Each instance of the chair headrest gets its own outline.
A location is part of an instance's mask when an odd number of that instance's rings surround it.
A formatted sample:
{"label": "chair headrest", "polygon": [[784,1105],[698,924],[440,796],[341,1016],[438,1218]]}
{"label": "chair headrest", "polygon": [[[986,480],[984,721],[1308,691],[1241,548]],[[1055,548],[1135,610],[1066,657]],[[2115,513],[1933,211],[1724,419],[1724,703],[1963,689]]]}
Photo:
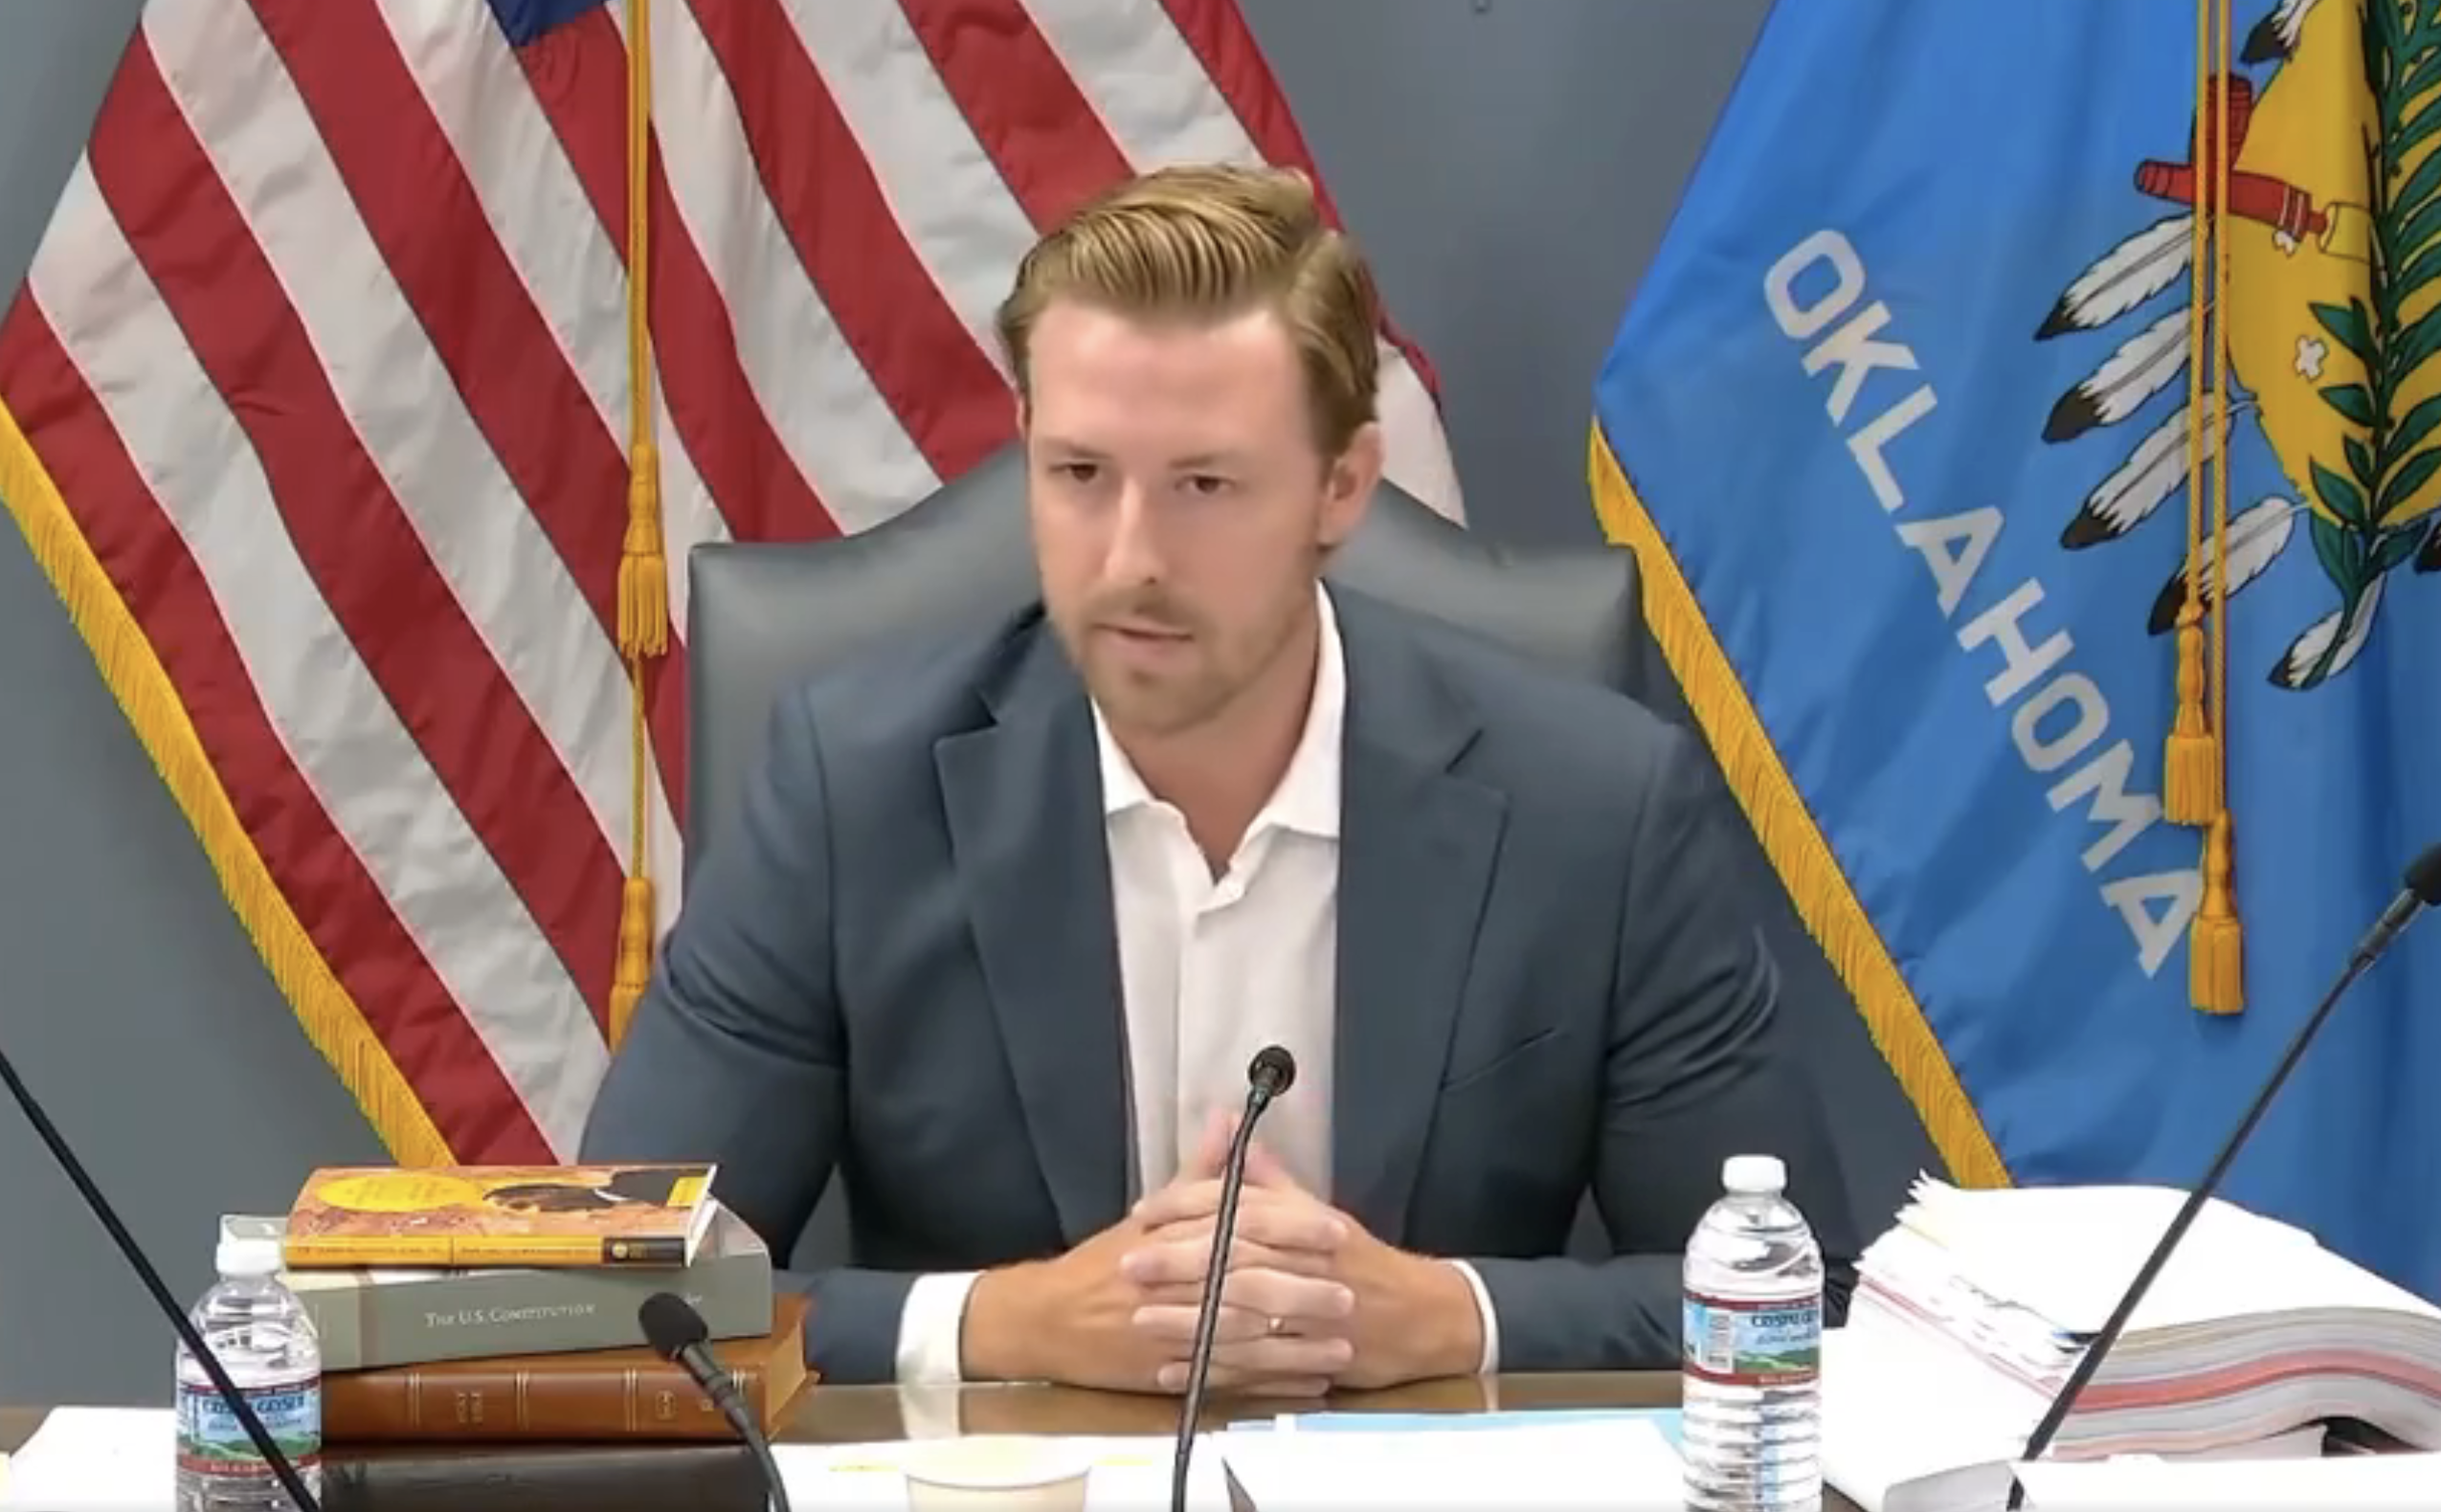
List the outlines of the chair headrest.
{"label": "chair headrest", "polygon": [[[703,544],[690,553],[687,639],[689,654],[688,829],[704,834],[731,808],[763,741],[770,703],[781,689],[865,651],[1014,612],[1041,593],[1027,520],[1022,449],[1012,444],[891,520],[854,535],[813,542]],[[1638,696],[1643,656],[1638,582],[1632,553],[1609,545],[1525,550],[1499,545],[1444,519],[1385,480],[1356,531],[1327,568],[1331,581],[1484,634],[1559,671]]]}

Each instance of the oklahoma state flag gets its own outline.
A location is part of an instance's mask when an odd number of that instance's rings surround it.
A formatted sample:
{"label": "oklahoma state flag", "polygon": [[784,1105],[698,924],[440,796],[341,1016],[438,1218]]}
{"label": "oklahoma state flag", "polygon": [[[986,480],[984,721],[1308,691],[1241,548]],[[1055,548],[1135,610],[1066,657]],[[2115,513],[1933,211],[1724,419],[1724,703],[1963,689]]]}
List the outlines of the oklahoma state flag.
{"label": "oklahoma state flag", "polygon": [[[2167,0],[2055,0],[2011,5],[1804,0],[1772,14],[1598,379],[1592,477],[1602,523],[1645,560],[1652,625],[1777,866],[1960,1180],[2192,1184],[2419,849],[2441,834],[2441,5],[2383,0],[2245,0],[2233,14]],[[2227,1191],[2429,1296],[2441,1287],[2441,923],[2424,923],[2356,988],[2258,1132]]]}

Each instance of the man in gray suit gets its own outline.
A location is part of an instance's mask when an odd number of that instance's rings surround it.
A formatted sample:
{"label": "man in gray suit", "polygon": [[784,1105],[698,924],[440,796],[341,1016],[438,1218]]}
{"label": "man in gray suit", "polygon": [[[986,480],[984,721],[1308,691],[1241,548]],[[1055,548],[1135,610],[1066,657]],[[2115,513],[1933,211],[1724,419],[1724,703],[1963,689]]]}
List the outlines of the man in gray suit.
{"label": "man in gray suit", "polygon": [[[1556,679],[1464,634],[1321,581],[1379,479],[1375,289],[1295,174],[1180,167],[1124,185],[1046,236],[1021,266],[999,324],[1019,390],[1042,603],[947,646],[906,650],[785,694],[737,828],[706,856],[594,1107],[582,1158],[717,1160],[719,1194],[783,1256],[836,1169],[851,1198],[854,1265],[814,1273],[809,1361],[834,1382],[1038,1379],[1138,1390],[1180,1390],[1227,1141],[1253,1051],[1277,1042],[1297,1056],[1297,1083],[1264,1119],[1224,1287],[1214,1389],[1294,1394],[1488,1370],[1668,1367],[1677,1362],[1681,1252],[1733,1153],[1777,1153],[1832,1260],[1829,1310],[1843,1306],[1857,1243],[1818,1097],[1779,1007],[1775,972],[1732,876],[1724,799],[1690,737],[1607,691]],[[1606,1219],[1614,1258],[1563,1256],[1585,1191]]]}

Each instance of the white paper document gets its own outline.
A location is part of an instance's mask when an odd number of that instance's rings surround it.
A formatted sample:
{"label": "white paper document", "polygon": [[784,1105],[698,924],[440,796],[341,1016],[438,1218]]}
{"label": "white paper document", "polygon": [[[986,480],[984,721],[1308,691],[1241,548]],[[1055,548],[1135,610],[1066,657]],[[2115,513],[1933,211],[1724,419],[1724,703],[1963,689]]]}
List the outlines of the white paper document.
{"label": "white paper document", "polygon": [[55,1409],[8,1464],[5,1476],[0,1478],[0,1512],[172,1512],[175,1501],[175,1414],[168,1409],[72,1408]]}
{"label": "white paper document", "polygon": [[[830,1512],[905,1512],[909,1503],[903,1467],[925,1446],[907,1441],[847,1445],[779,1444],[773,1449],[793,1506]],[[1170,1504],[1174,1441],[1166,1437],[1127,1436],[1073,1439],[1072,1444],[1089,1448],[1095,1459],[1087,1486],[1087,1512],[1163,1512]],[[1188,1512],[1231,1512],[1219,1441],[1207,1434],[1197,1442],[1191,1463],[1187,1501]]]}
{"label": "white paper document", "polygon": [[1488,1506],[1549,1512],[1579,1508],[1616,1512],[1679,1512],[1684,1504],[1681,1459],[1658,1429],[1646,1420],[1479,1431],[1317,1432],[1229,1433],[1213,1441],[1257,1512],[1479,1512]]}
{"label": "white paper document", "polygon": [[2427,1512],[2441,1505],[2441,1455],[2401,1452],[2253,1461],[2211,1460],[2183,1462],[2145,1457],[2079,1462],[2047,1460],[2016,1466],[2027,1508],[2037,1512],[2356,1512],[2360,1509]]}
{"label": "white paper document", "polygon": [[[1682,1504],[1678,1456],[1651,1422],[1626,1421],[1490,1430],[1207,1434],[1197,1442],[1187,1493],[1190,1512],[1231,1512],[1227,1479],[1233,1473],[1259,1512],[1472,1511],[1493,1504],[1534,1509],[1601,1508],[1605,1512],[1677,1512]],[[0,1512],[174,1512],[175,1423],[168,1410],[67,1408],[55,1411],[0,1475]],[[777,1444],[773,1453],[794,1504],[832,1512],[905,1512],[908,1501],[902,1467],[922,1445],[888,1442],[852,1445]],[[1174,1442],[1165,1436],[1075,1439],[1095,1457],[1087,1493],[1089,1512],[1161,1512],[1168,1507]]]}
{"label": "white paper document", "polygon": [[[2098,1332],[2187,1195],[2177,1189],[2130,1186],[2082,1186],[1960,1189],[1926,1178],[1917,1181],[1901,1222],[1937,1241],[1964,1277],[1993,1297],[2008,1299],[2073,1334]],[[2130,1325],[2135,1329],[2247,1316],[2282,1307],[2361,1303],[2431,1312],[2431,1306],[2326,1254],[2302,1231],[2217,1199],[2206,1205],[2149,1291]]]}

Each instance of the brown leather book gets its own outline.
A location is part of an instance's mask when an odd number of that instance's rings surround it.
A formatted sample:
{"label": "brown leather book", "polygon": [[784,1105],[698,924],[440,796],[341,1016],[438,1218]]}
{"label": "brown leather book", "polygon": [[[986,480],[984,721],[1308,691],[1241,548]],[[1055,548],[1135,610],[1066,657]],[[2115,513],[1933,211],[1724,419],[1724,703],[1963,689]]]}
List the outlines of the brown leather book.
{"label": "brown leather book", "polygon": [[[536,1440],[736,1439],[735,1430],[682,1366],[661,1361],[648,1348],[624,1349],[476,1359],[325,1375],[323,1385],[324,1435],[327,1442]],[[773,1431],[811,1374],[804,1364],[803,1344],[807,1299],[788,1292],[775,1300],[773,1332],[765,1336],[715,1342],[708,1346],[767,1433]]]}

